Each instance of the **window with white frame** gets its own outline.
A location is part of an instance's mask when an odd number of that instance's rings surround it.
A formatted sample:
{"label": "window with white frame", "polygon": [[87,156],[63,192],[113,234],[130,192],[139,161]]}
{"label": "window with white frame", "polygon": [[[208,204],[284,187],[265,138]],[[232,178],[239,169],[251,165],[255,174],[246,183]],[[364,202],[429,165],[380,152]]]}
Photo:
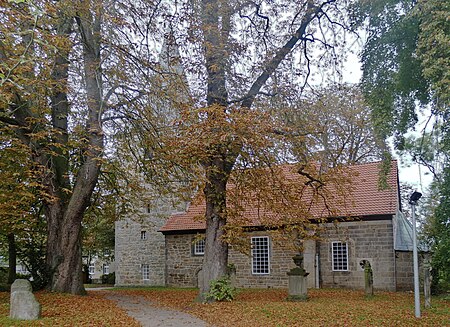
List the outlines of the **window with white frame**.
{"label": "window with white frame", "polygon": [[141,230],[141,240],[146,240],[147,238],[147,232],[143,230],[142,232]]}
{"label": "window with white frame", "polygon": [[197,240],[194,243],[194,255],[204,255],[205,249],[205,238]]}
{"label": "window with white frame", "polygon": [[145,280],[149,280],[150,269],[148,264],[143,264],[141,268],[142,270],[142,279]]}
{"label": "window with white frame", "polygon": [[333,243],[332,241],[332,270],[335,271],[348,271],[348,247],[347,243],[338,241],[334,241]]}
{"label": "window with white frame", "polygon": [[258,275],[265,274],[270,274],[269,246],[269,237],[265,236],[258,237],[251,237],[252,257],[252,274]]}
{"label": "window with white frame", "polygon": [[104,276],[105,274],[109,274],[109,265],[107,264],[103,264],[103,272]]}
{"label": "window with white frame", "polygon": [[91,274],[91,275],[95,273],[95,266],[92,262],[89,266],[89,274]]}

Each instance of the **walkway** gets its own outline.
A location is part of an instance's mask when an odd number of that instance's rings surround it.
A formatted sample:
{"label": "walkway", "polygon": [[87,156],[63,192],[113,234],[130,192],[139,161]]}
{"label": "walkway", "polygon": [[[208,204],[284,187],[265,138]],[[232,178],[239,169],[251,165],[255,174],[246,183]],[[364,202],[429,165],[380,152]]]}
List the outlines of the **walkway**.
{"label": "walkway", "polygon": [[157,307],[143,297],[139,297],[124,295],[118,292],[114,294],[108,294],[105,298],[115,301],[117,305],[126,311],[128,315],[140,322],[143,327],[195,327],[204,327],[211,326],[205,322],[189,314],[174,310]]}

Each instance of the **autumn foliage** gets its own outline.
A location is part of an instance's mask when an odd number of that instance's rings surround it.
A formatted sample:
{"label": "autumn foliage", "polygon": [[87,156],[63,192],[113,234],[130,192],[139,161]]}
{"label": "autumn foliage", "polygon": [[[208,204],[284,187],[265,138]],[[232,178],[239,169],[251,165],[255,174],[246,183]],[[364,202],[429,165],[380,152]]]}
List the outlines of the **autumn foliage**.
{"label": "autumn foliage", "polygon": [[109,300],[105,299],[102,295],[95,293],[90,293],[89,296],[79,296],[60,293],[40,292],[36,294],[37,300],[42,304],[42,318],[38,320],[31,322],[12,320],[8,319],[9,311],[9,293],[2,292],[0,295],[0,325],[3,326],[98,326],[127,326],[131,327],[140,325],[135,320],[130,317],[122,310],[118,308]]}
{"label": "autumn foliage", "polygon": [[145,298],[156,306],[183,311],[198,317],[215,326],[304,326],[447,326],[449,321],[450,302],[440,299],[433,299],[433,307],[424,311],[421,319],[414,318],[414,302],[412,293],[390,292],[377,292],[374,298],[365,299],[363,291],[332,289],[308,290],[309,301],[296,303],[286,301],[287,291],[270,289],[241,290],[235,301],[204,304],[193,302],[198,292],[196,289],[155,289],[136,289],[89,292],[87,296],[79,296],[42,292],[37,293],[37,297],[43,306],[43,318],[34,322],[18,322],[7,319],[9,307],[9,293],[0,293],[0,325],[10,326],[140,326],[137,322],[128,316],[110,300],[104,298],[111,294]]}

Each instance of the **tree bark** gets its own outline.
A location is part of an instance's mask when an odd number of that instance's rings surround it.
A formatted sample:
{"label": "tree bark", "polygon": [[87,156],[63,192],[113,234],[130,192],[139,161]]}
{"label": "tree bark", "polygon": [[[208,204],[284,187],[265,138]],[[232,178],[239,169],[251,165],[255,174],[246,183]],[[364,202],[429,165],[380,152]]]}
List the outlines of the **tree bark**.
{"label": "tree bark", "polygon": [[[49,84],[51,88],[50,101],[51,115],[31,110],[32,106],[19,91],[12,91],[14,97],[10,102],[11,117],[0,118],[3,122],[14,126],[17,137],[26,145],[30,147],[32,158],[39,170],[42,187],[45,191],[44,210],[47,221],[47,240],[46,259],[50,280],[48,286],[52,291],[85,294],[82,281],[81,248],[81,223],[99,176],[103,146],[103,134],[101,125],[102,103],[102,86],[101,53],[100,49],[102,13],[103,4],[98,1],[80,0],[76,7],[76,14],[69,12],[66,2],[56,2],[55,7],[54,24],[49,30],[56,31],[58,37],[69,42],[73,37],[73,23],[75,17],[78,28],[80,42],[83,48],[84,80],[86,91],[87,120],[83,123],[85,128],[80,160],[76,165],[78,169],[77,175],[71,177],[71,170],[68,152],[70,151],[68,118],[70,111],[67,92],[70,60],[70,52],[74,50],[71,44],[58,43],[55,47],[48,47],[48,58],[54,57]],[[28,79],[23,86],[31,94],[34,90],[32,81],[38,77],[39,72],[30,69],[25,75]],[[30,32],[36,26],[27,26],[20,32],[27,31],[21,40],[26,46],[32,43],[35,34]],[[35,55],[32,45],[27,53],[31,63]],[[9,55],[0,46],[0,59]],[[37,139],[33,136],[40,133],[49,137]],[[51,116],[51,122],[41,123]],[[52,129],[46,129],[49,124]]]}
{"label": "tree bark", "polygon": [[[66,292],[76,294],[85,294],[83,284],[78,281],[77,267],[66,268],[68,261],[73,260],[71,251],[63,245],[61,239],[69,225],[64,222],[64,217],[69,203],[70,197],[67,191],[72,189],[69,178],[69,172],[70,170],[68,158],[64,153],[68,140],[68,126],[69,104],[66,90],[67,86],[69,66],[69,49],[61,49],[58,56],[56,54],[54,69],[52,70],[51,77],[56,86],[51,97],[51,103],[52,115],[51,113],[52,126],[58,131],[52,137],[54,143],[60,145],[51,147],[54,154],[51,158],[51,164],[50,168],[52,173],[47,183],[47,190],[55,200],[45,205],[45,212],[47,220],[47,250],[46,255],[47,263],[50,273],[49,289],[53,291]],[[71,35],[73,19],[70,17],[61,17],[59,25],[57,30],[59,35],[67,36]],[[71,286],[62,287],[60,280],[72,278]],[[75,230],[73,236],[78,234]]]}
{"label": "tree bark", "polygon": [[[68,292],[74,294],[85,294],[82,277],[81,225],[84,213],[90,202],[91,197],[99,176],[101,162],[100,158],[103,150],[103,134],[100,121],[102,106],[102,77],[100,51],[101,33],[100,29],[101,19],[101,5],[92,10],[88,7],[82,9],[76,19],[83,45],[84,76],[87,98],[88,116],[86,126],[88,138],[86,146],[83,150],[83,163],[79,169],[70,199],[66,205],[56,205],[53,211],[60,220],[59,230],[51,245],[60,255],[52,260],[53,268],[51,290],[59,292]],[[60,251],[54,247],[58,246]]]}
{"label": "tree bark", "polygon": [[[203,263],[203,281],[201,281],[199,299],[205,301],[205,294],[210,290],[210,282],[226,275],[228,259],[228,245],[222,238],[224,232],[223,228],[226,223],[226,185],[241,148],[241,145],[230,139],[209,149],[210,156],[203,165],[206,173],[206,185],[204,189],[206,208],[205,221],[206,219],[205,252]],[[207,82],[207,106],[217,105],[222,107],[226,110],[228,103],[228,93],[226,87],[226,66],[228,59],[227,43],[230,31],[231,11],[225,1],[205,0],[202,3],[202,12],[201,16],[204,39],[205,59],[206,69],[208,77]],[[322,8],[309,3],[307,7],[307,11],[299,27],[292,36],[275,54],[272,59],[267,62],[241,102],[241,108],[249,109],[264,85],[286,56],[298,42],[304,38],[306,29],[311,21],[321,12]],[[215,117],[209,117],[213,125]]]}
{"label": "tree bark", "polygon": [[204,194],[206,201],[206,211],[205,216],[206,220],[205,251],[203,262],[203,280],[200,284],[200,292],[199,296],[202,301],[206,300],[205,294],[210,290],[210,281],[216,280],[226,275],[228,260],[228,244],[222,238],[224,231],[224,227],[226,223],[226,186],[231,169],[231,167],[227,167],[223,159],[216,159],[204,166],[206,170],[207,183],[204,189]]}
{"label": "tree bark", "polygon": [[[222,238],[224,232],[223,228],[226,223],[226,186],[235,158],[229,159],[229,152],[226,146],[212,147],[209,151],[211,155],[203,164],[206,174],[206,184],[204,190],[206,205],[205,220],[206,218],[205,252],[203,263],[203,279],[200,283],[199,300],[206,301],[206,294],[210,288],[210,282],[224,276],[226,272],[228,257],[228,245]],[[202,14],[203,32],[205,41],[205,58],[208,77],[207,82],[207,106],[219,105],[225,111],[228,100],[228,96],[226,87],[225,68],[227,58],[225,47],[228,37],[229,30],[223,28],[228,27],[229,15],[226,5],[220,6],[217,0],[204,0],[202,4]],[[213,115],[208,118],[214,124],[216,117]],[[224,23],[221,28],[219,23],[221,19]]]}
{"label": "tree bark", "polygon": [[8,270],[8,284],[12,284],[15,281],[16,277],[16,268],[17,264],[16,257],[17,254],[16,249],[15,236],[12,232],[7,235],[8,243],[8,261],[9,265]]}

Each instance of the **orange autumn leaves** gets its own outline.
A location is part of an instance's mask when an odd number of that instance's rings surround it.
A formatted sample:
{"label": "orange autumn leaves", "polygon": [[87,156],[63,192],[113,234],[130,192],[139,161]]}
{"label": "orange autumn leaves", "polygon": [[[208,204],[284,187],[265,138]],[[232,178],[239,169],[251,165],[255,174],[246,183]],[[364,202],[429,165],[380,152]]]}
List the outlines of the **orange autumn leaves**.
{"label": "orange autumn leaves", "polygon": [[9,293],[4,292],[0,292],[0,326],[65,326],[69,327],[78,326],[122,326],[133,327],[141,326],[135,320],[127,315],[124,311],[120,309],[111,301],[106,299],[101,295],[96,293],[92,294],[92,292],[87,296],[76,296],[67,294],[43,292],[37,292],[36,296],[42,307],[42,318],[33,322],[11,320],[7,318],[9,314]]}
{"label": "orange autumn leaves", "polygon": [[414,318],[414,304],[412,293],[377,292],[373,299],[365,299],[363,291],[332,289],[309,290],[309,301],[296,303],[284,301],[288,294],[286,290],[261,289],[257,290],[241,290],[236,301],[223,303],[204,304],[193,302],[199,291],[195,289],[155,289],[136,289],[90,292],[88,296],[76,296],[42,292],[38,292],[37,297],[43,307],[43,318],[33,322],[20,322],[8,320],[9,300],[9,293],[0,293],[0,325],[7,326],[140,326],[137,322],[128,316],[111,301],[105,299],[105,294],[112,294],[144,297],[155,305],[183,311],[200,318],[218,327],[277,326],[449,326],[450,302],[433,298],[433,308],[424,310],[421,319]]}
{"label": "orange autumn leaves", "polygon": [[127,295],[138,294],[161,305],[184,311],[200,318],[218,327],[277,326],[396,326],[445,326],[449,324],[450,303],[442,301],[434,300],[433,309],[424,310],[422,318],[418,321],[414,316],[414,308],[413,297],[411,293],[378,292],[373,299],[366,300],[363,291],[358,291],[338,289],[329,289],[309,290],[309,301],[296,303],[286,301],[287,290],[262,289],[256,290],[241,290],[234,302],[219,302],[206,305],[193,302],[197,294],[197,290],[151,290],[127,291]]}

